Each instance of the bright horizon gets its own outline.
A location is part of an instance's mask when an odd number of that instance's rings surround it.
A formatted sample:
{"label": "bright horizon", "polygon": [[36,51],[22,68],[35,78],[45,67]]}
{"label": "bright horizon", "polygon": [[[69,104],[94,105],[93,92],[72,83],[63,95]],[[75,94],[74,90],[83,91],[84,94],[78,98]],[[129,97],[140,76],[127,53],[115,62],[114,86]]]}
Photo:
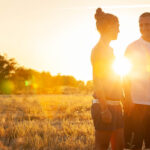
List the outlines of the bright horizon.
{"label": "bright horizon", "polygon": [[139,0],[135,0],[131,2],[128,0],[124,1],[116,0],[105,0],[101,1],[97,0],[89,1],[91,0],[81,0],[79,2],[72,0],[63,0],[63,2],[59,0],[51,1],[53,0],[31,0],[33,1],[25,0],[13,0],[13,2],[8,0],[4,1],[0,0],[0,16],[1,20],[0,37],[0,53],[5,53],[11,58],[15,58],[19,65],[41,71],[49,71],[53,76],[59,73],[62,75],[72,75],[78,80],[92,80],[92,69],[90,61],[91,50],[97,42],[99,38],[99,35],[96,29],[94,16],[96,8],[101,7],[106,12],[114,14],[119,17],[120,25],[120,32],[118,36],[118,40],[113,42],[112,46],[115,50],[116,55],[122,54],[129,43],[139,38],[140,36],[138,24],[138,18],[143,12],[150,11],[150,2],[146,0],[139,2]]}

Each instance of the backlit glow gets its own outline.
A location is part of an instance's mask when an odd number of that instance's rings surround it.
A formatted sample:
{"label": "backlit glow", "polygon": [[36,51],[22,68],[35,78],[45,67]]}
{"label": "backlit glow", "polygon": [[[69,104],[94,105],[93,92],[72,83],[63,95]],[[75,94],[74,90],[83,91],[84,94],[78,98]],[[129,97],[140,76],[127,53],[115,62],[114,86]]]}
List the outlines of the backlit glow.
{"label": "backlit glow", "polygon": [[132,67],[131,63],[130,62],[127,58],[123,57],[120,57],[116,58],[116,59],[113,64],[113,69],[115,72],[117,74],[121,76],[123,76],[127,75],[130,71]]}

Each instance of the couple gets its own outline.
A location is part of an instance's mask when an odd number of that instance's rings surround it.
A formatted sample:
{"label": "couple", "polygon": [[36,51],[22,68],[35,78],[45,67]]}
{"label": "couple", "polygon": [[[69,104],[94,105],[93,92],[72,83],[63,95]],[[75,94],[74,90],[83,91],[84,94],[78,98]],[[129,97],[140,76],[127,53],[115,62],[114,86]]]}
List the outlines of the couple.
{"label": "couple", "polygon": [[124,80],[124,84],[121,83],[120,76],[114,73],[112,69],[112,65],[115,58],[113,54],[113,49],[108,45],[112,40],[116,40],[119,32],[119,22],[117,17],[111,14],[103,12],[101,8],[97,8],[95,16],[97,29],[101,36],[99,41],[93,49],[91,55],[91,59],[93,70],[94,96],[93,94],[94,99],[92,103],[91,111],[95,129],[95,144],[96,150],[107,150],[111,141],[111,150],[122,150],[125,148],[133,149],[137,150],[141,150],[143,142],[145,143],[145,148],[150,148],[150,92],[150,27],[150,13],[145,13],[140,16],[139,21],[139,25],[141,34],[141,38],[134,42],[129,45],[125,52],[125,56],[129,59],[132,64],[132,70],[129,76]]}

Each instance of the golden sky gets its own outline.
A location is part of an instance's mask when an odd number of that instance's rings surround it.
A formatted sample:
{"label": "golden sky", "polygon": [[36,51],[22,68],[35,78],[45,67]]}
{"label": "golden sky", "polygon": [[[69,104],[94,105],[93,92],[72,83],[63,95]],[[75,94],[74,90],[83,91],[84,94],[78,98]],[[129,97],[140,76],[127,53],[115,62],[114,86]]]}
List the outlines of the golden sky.
{"label": "golden sky", "polygon": [[118,16],[120,21],[120,33],[118,37],[118,41],[115,41],[112,45],[115,49],[117,54],[122,53],[127,45],[134,40],[138,39],[140,36],[138,25],[138,18],[140,14],[146,11],[150,11],[150,0],[78,0],[0,0],[0,17],[1,21],[0,28],[0,49],[1,53],[6,53],[10,57],[14,57],[20,65],[40,71],[44,70],[49,71],[53,75],[60,73],[63,75],[72,75],[79,79],[87,81],[92,79],[92,70],[90,62],[90,56],[92,47],[95,45],[99,37],[95,25],[94,14],[97,7],[102,7],[104,11],[112,13]]}

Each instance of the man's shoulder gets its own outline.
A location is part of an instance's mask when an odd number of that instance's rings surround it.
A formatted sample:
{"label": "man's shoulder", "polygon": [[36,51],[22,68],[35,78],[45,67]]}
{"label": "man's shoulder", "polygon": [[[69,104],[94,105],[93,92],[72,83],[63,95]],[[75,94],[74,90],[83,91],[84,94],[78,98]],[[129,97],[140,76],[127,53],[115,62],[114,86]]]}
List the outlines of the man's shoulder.
{"label": "man's shoulder", "polygon": [[134,41],[127,46],[127,49],[134,48],[132,47],[136,47],[141,43],[141,39],[138,39]]}
{"label": "man's shoulder", "polygon": [[134,41],[127,46],[125,53],[128,54],[126,53],[131,53],[137,50],[138,49],[141,42],[141,39],[138,39]]}

